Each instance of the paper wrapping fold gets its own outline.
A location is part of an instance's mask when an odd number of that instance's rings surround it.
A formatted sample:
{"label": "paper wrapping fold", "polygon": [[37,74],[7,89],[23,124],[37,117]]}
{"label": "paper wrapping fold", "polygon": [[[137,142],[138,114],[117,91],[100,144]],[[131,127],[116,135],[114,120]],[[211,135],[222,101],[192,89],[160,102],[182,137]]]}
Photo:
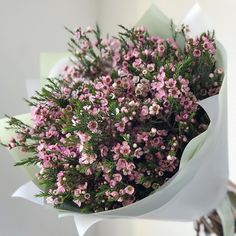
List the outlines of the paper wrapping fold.
{"label": "paper wrapping fold", "polygon": [[[199,103],[205,110],[209,116],[211,121],[210,125],[206,132],[198,136],[189,143],[185,149],[181,160],[180,169],[174,177],[153,194],[131,205],[114,210],[86,215],[67,211],[63,211],[59,216],[66,216],[70,215],[74,216],[77,228],[80,236],[84,236],[89,228],[94,224],[101,220],[113,218],[123,218],[156,219],[174,221],[192,221],[197,219],[203,215],[205,215],[218,206],[223,204],[226,195],[228,175],[227,118],[227,90],[226,55],[223,48],[219,43],[218,48],[219,53],[217,61],[222,65],[225,70],[225,78],[219,95],[211,97],[200,102]],[[138,24],[143,25],[150,29],[152,34],[157,34],[164,37],[170,37],[169,25],[170,21],[160,10],[152,5],[141,19]],[[198,5],[194,6],[183,22],[189,24],[191,29],[196,29],[193,34],[206,31],[205,24],[198,25],[198,22],[202,22],[203,15]],[[55,77],[60,71],[62,66],[69,61],[66,59],[61,61],[54,67],[50,73],[50,77]],[[3,127],[6,126],[5,120],[0,120],[0,132],[3,133]],[[16,159],[22,158],[22,154],[18,152],[12,152]],[[29,121],[29,115],[25,115],[20,118],[24,121]],[[33,170],[29,169],[30,176],[34,178],[33,174]],[[5,133],[6,140],[12,133]],[[29,199],[29,194],[24,198]],[[24,195],[21,190],[21,198]],[[232,233],[232,230],[228,232]]]}

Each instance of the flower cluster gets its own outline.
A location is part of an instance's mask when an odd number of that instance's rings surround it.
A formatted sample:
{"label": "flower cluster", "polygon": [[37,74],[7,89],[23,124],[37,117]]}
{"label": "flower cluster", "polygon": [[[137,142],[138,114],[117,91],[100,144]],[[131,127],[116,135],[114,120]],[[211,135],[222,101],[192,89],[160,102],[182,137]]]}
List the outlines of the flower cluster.
{"label": "flower cluster", "polygon": [[[80,212],[96,212],[119,208],[127,205],[146,197],[156,190],[177,172],[183,151],[189,141],[207,129],[209,120],[205,112],[198,106],[197,101],[218,93],[221,85],[223,70],[216,67],[216,47],[214,35],[208,32],[194,38],[187,37],[183,29],[180,33],[174,33],[173,38],[164,39],[158,36],[150,36],[147,30],[142,27],[130,29],[122,27],[122,31],[117,38],[102,39],[99,28],[95,29],[89,28],[84,31],[80,28],[74,32],[70,31],[74,36],[69,43],[70,51],[73,55],[73,66],[66,66],[61,76],[55,79],[49,79],[47,84],[37,96],[28,101],[33,108],[32,114],[33,126],[31,127],[14,118],[10,119],[9,123],[12,128],[16,128],[18,135],[10,140],[8,148],[20,147],[22,151],[32,153],[32,157],[24,160],[18,164],[29,164],[38,165],[40,169],[36,176],[46,189],[40,196],[46,197],[47,202],[57,207],[62,207],[67,204],[78,208]],[[177,37],[185,39],[184,46],[178,46]]]}

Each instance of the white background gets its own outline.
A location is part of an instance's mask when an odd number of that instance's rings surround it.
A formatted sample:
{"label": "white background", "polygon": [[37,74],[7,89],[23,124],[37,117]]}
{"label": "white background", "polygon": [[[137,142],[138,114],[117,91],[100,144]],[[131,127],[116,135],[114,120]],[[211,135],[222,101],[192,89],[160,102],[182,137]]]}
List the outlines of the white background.
{"label": "white background", "polygon": [[[66,26],[72,29],[77,26],[83,26],[94,25],[97,19],[102,26],[104,32],[115,33],[118,29],[117,24],[132,26],[153,1],[169,16],[178,22],[188,10],[194,1],[190,0],[161,0],[157,1],[145,0],[42,0],[0,0],[0,115],[0,119],[4,114],[15,115],[25,113],[29,111],[22,98],[27,97],[25,83],[26,79],[39,79],[39,56],[41,52],[63,52],[67,49],[66,44],[68,36],[63,27]],[[37,236],[41,235],[48,236],[53,234],[60,236],[64,235],[77,236],[72,218],[58,219],[56,211],[42,208],[24,200],[10,198],[11,194],[21,185],[29,180],[21,169],[13,167],[13,162],[7,151],[1,148],[0,155],[0,236]],[[222,41],[228,52],[229,76],[229,131],[230,141],[229,145],[230,157],[230,178],[236,181],[235,163],[236,157],[235,145],[236,137],[235,117],[236,113],[236,80],[234,76],[234,62],[236,62],[236,50],[235,45],[236,29],[235,25],[236,21],[236,0],[202,0],[198,2],[207,14],[216,31],[218,40]],[[123,222],[119,221],[104,230],[100,227],[94,227],[91,231],[91,235],[95,235],[99,231],[104,235],[122,236],[135,235],[157,235],[161,236],[166,235],[170,236],[179,235],[176,230],[184,231],[181,235],[192,236],[191,224],[180,224],[147,222]]]}

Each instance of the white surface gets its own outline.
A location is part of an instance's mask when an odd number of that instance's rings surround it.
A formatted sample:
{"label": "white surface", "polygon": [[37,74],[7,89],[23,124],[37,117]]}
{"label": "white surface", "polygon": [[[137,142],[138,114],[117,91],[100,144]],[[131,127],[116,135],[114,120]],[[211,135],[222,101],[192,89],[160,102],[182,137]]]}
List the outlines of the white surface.
{"label": "white surface", "polygon": [[[94,23],[98,9],[100,12],[99,16],[107,31],[112,33],[117,31],[117,24],[128,22],[131,26],[140,14],[149,6],[150,2],[158,2],[147,0],[76,0],[65,1],[47,0],[24,0],[18,1],[14,0],[0,0],[0,79],[1,83],[0,92],[0,110],[1,118],[5,113],[13,115],[20,114],[28,111],[22,98],[27,96],[24,80],[39,78],[39,52],[65,52],[68,33],[64,31],[63,26],[73,27],[77,25],[87,26]],[[76,230],[73,222],[70,218],[58,219],[55,210],[44,209],[32,203],[17,199],[10,198],[11,194],[21,185],[29,180],[20,169],[13,167],[13,162],[6,150],[0,149],[0,184],[1,188],[0,203],[0,236],[14,236],[65,235],[76,236]],[[203,0],[199,1],[215,25],[217,36],[228,50],[229,69],[229,110],[230,138],[231,178],[236,180],[235,162],[236,152],[234,143],[236,139],[235,125],[236,109],[235,95],[236,83],[233,70],[236,59],[236,49],[234,44],[236,35],[236,29],[233,25],[236,20],[235,8],[236,4],[234,0]],[[115,226],[106,221],[107,228],[102,230],[102,226],[91,229],[95,236],[98,231],[104,234],[116,236],[137,235],[148,235],[171,236],[177,235],[176,230],[182,231],[182,235],[190,236],[194,235],[191,224],[174,224],[145,221],[133,223],[129,222],[125,223],[120,221]],[[176,19],[181,19],[176,13],[186,13],[190,6],[192,1],[188,0],[159,0],[160,5],[166,14]],[[114,22],[114,27],[111,27],[110,21]],[[137,228],[127,227],[131,225]]]}

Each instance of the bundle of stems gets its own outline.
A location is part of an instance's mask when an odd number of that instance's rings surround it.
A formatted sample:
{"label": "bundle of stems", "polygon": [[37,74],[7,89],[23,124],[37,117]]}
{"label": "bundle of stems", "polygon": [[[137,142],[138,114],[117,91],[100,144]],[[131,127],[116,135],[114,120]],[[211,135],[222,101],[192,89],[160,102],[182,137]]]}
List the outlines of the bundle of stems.
{"label": "bundle of stems", "polygon": [[[195,226],[196,236],[204,235],[211,236],[209,235],[220,236],[224,236],[223,231],[222,222],[216,210],[214,210],[210,215],[201,217],[200,219],[195,222]],[[228,193],[230,200],[235,199],[236,199],[236,184],[232,183],[234,182],[229,181],[228,186]],[[235,222],[235,234],[236,232],[236,210],[232,205],[232,211],[234,216]]]}

